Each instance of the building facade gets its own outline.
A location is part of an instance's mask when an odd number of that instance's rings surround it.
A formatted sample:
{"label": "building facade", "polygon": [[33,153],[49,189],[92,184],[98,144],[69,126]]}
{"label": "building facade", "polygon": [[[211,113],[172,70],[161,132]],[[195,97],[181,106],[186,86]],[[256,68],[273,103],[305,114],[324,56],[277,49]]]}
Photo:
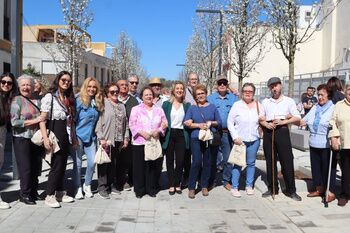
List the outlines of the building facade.
{"label": "building facade", "polygon": [[11,48],[10,35],[11,5],[11,1],[9,0],[0,0],[0,53],[0,72],[1,74],[5,72],[10,72],[11,66]]}

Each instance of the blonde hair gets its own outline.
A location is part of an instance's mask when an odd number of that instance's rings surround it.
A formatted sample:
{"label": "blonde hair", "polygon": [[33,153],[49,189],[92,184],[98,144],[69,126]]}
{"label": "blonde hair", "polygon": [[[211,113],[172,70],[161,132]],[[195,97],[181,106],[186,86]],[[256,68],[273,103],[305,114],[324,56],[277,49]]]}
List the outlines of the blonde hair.
{"label": "blonde hair", "polygon": [[97,79],[93,77],[89,77],[85,79],[81,87],[80,92],[80,99],[83,105],[88,106],[90,105],[91,98],[90,97],[87,93],[87,88],[90,81],[94,81],[96,85],[97,89],[95,97],[96,105],[98,111],[102,112],[104,108],[103,97],[103,93],[101,92],[101,88],[99,83]]}
{"label": "blonde hair", "polygon": [[182,85],[184,94],[183,95],[181,101],[182,102],[184,102],[185,96],[185,86],[183,82],[179,81],[175,81],[172,85],[172,87],[170,101],[172,104],[175,98],[175,89],[176,85]]}

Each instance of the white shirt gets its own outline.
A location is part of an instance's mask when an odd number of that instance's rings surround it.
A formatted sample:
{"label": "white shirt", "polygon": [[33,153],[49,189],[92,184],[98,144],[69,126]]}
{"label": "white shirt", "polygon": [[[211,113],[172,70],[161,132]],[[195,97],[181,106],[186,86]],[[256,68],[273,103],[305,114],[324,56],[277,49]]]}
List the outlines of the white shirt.
{"label": "white shirt", "polygon": [[[259,125],[259,119],[258,112],[256,107],[250,109],[247,104],[242,100],[238,100],[240,101],[235,102],[232,107],[229,113],[227,121],[227,125],[231,136],[234,141],[236,138],[240,138],[246,142],[251,142],[257,140],[259,137],[258,127]],[[259,113],[261,110],[261,105],[259,102]]]}
{"label": "white shirt", "polygon": [[266,121],[271,121],[275,119],[286,119],[287,115],[289,114],[300,119],[301,117],[299,112],[297,109],[295,101],[291,98],[283,95],[277,100],[276,100],[272,98],[265,98],[262,102],[262,106],[260,115],[264,116],[266,117]]}
{"label": "white shirt", "polygon": [[173,105],[172,107],[170,115],[171,123],[171,128],[178,129],[183,129],[183,121],[185,114],[183,106],[183,104],[182,103],[178,109],[176,109]]}

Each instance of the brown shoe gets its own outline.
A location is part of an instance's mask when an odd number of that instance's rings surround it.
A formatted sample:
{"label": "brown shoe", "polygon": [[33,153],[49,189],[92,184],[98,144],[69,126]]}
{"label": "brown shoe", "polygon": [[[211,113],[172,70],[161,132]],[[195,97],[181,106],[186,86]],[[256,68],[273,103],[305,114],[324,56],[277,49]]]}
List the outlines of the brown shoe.
{"label": "brown shoe", "polygon": [[209,192],[207,188],[202,188],[202,195],[204,196],[208,196],[209,194]]}
{"label": "brown shoe", "polygon": [[190,190],[189,189],[188,196],[190,199],[194,199],[195,197],[195,190]]}
{"label": "brown shoe", "polygon": [[324,201],[327,201],[329,203],[335,200],[336,199],[335,195],[328,195],[328,196],[327,200]]}
{"label": "brown shoe", "polygon": [[341,206],[342,207],[346,205],[348,201],[346,198],[340,198],[338,201],[338,206]]}
{"label": "brown shoe", "polygon": [[324,195],[320,192],[316,190],[317,191],[309,192],[311,193],[307,194],[307,197],[320,197]]}
{"label": "brown shoe", "polygon": [[228,183],[224,185],[224,188],[229,191],[231,191],[232,187],[232,185]]}

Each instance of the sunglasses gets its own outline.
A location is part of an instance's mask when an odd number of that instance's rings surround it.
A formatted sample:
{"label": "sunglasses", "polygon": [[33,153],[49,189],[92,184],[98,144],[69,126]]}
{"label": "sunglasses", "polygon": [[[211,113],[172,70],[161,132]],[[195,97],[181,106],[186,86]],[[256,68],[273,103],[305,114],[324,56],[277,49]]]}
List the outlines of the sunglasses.
{"label": "sunglasses", "polygon": [[119,91],[113,90],[108,92],[112,95],[114,95],[119,94]]}
{"label": "sunglasses", "polygon": [[130,81],[130,84],[133,85],[138,85],[138,82],[136,82]]}
{"label": "sunglasses", "polygon": [[13,85],[13,82],[11,81],[1,80],[1,84],[3,85],[7,84],[9,86]]}
{"label": "sunglasses", "polygon": [[71,83],[71,80],[62,78],[60,79],[63,83],[67,83],[67,84]]}
{"label": "sunglasses", "polygon": [[218,86],[224,85],[225,86],[229,83],[226,81],[220,81],[216,84],[218,84]]}
{"label": "sunglasses", "polygon": [[254,92],[250,90],[243,90],[243,93],[250,94],[252,94]]}

